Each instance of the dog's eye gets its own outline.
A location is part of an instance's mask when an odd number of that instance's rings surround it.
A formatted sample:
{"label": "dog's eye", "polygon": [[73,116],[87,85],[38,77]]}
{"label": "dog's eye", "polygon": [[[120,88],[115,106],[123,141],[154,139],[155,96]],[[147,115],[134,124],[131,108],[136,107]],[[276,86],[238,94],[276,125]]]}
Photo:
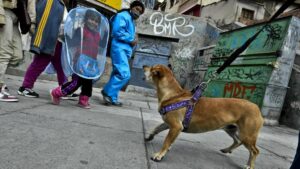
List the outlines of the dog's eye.
{"label": "dog's eye", "polygon": [[159,76],[160,74],[160,72],[156,70],[152,71],[152,74],[156,76]]}

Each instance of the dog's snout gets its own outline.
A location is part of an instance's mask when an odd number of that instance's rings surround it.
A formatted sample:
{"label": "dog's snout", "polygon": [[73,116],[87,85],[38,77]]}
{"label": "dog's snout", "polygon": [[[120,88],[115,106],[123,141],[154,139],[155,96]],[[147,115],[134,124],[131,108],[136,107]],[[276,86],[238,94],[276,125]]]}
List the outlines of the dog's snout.
{"label": "dog's snout", "polygon": [[144,69],[149,66],[147,65],[143,65],[143,69]]}

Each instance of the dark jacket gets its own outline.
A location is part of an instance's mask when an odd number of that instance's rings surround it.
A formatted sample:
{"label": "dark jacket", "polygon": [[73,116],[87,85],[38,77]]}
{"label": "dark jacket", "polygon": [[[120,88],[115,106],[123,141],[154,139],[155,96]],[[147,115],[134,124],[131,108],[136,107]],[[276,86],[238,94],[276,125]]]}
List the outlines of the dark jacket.
{"label": "dark jacket", "polygon": [[63,1],[59,0],[38,0],[36,6],[36,30],[32,38],[31,45],[31,51],[38,54],[42,53],[51,55],[52,56],[54,54],[55,48],[57,41],[59,32],[59,28],[62,21],[65,7]]}

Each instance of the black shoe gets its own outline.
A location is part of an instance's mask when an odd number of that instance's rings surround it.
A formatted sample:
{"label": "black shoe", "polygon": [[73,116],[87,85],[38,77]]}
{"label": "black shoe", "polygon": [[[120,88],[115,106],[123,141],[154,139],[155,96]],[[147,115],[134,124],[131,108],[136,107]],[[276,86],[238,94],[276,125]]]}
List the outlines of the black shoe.
{"label": "black shoe", "polygon": [[101,93],[103,97],[104,103],[104,104],[108,106],[112,105],[113,106],[122,107],[123,104],[120,102],[113,102],[111,97],[107,95],[104,91],[103,89],[101,92]]}
{"label": "black shoe", "polygon": [[33,90],[28,88],[20,87],[17,93],[20,95],[33,98],[38,98],[39,96],[39,94],[34,91]]}
{"label": "black shoe", "polygon": [[72,94],[61,97],[61,99],[66,100],[78,100],[79,98],[79,94],[74,93]]}
{"label": "black shoe", "polygon": [[106,105],[112,105],[113,103],[111,97],[107,95],[104,91],[103,89],[101,92],[101,93],[103,97],[104,103]]}
{"label": "black shoe", "polygon": [[122,107],[123,104],[120,102],[113,102],[111,105],[119,107]]}

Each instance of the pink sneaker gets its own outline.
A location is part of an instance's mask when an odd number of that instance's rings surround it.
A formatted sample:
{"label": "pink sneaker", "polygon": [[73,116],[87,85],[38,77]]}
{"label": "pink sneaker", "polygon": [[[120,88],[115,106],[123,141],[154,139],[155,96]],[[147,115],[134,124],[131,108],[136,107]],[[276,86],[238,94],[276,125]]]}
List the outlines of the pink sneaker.
{"label": "pink sneaker", "polygon": [[90,109],[91,108],[89,102],[88,104],[89,98],[88,96],[80,95],[79,98],[78,106],[86,109]]}
{"label": "pink sneaker", "polygon": [[63,95],[61,91],[61,87],[60,86],[56,88],[51,90],[50,89],[50,94],[52,101],[53,104],[58,105],[59,105],[60,101],[60,99]]}

